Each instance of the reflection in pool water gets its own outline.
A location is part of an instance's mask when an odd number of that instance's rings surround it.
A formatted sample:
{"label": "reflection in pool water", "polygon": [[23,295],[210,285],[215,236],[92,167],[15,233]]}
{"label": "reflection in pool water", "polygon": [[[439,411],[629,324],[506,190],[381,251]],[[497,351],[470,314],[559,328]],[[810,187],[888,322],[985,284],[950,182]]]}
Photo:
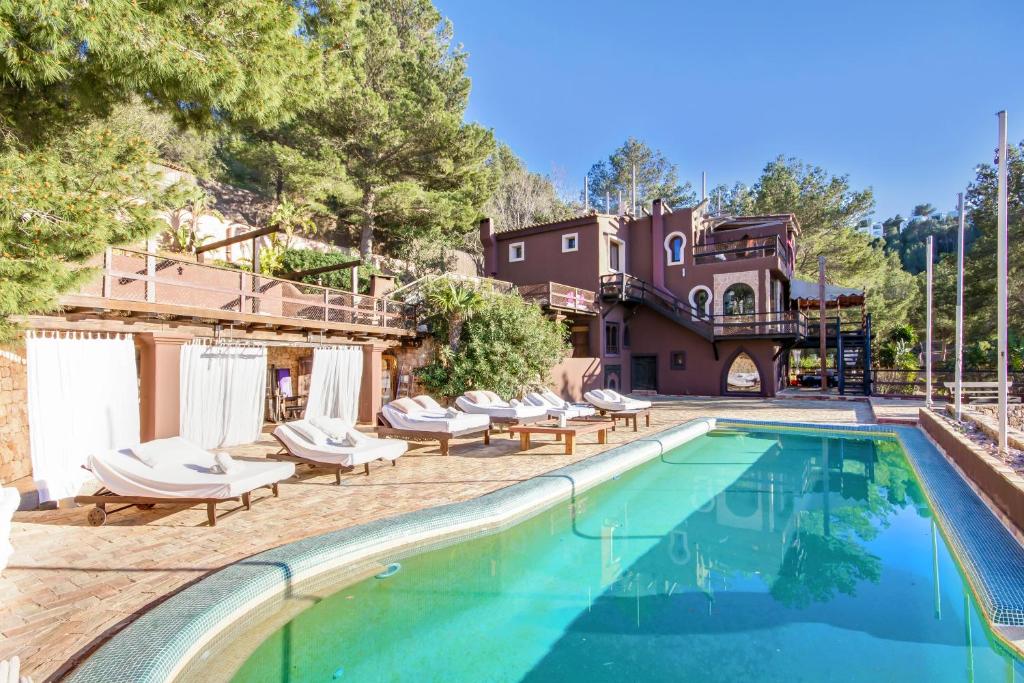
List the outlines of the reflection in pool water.
{"label": "reflection in pool water", "polygon": [[1010,677],[1017,664],[988,631],[932,518],[918,483],[896,441],[806,434],[717,430],[506,531],[402,560],[400,572],[350,586],[310,607],[264,641],[236,675],[238,681],[655,681],[968,681]]}

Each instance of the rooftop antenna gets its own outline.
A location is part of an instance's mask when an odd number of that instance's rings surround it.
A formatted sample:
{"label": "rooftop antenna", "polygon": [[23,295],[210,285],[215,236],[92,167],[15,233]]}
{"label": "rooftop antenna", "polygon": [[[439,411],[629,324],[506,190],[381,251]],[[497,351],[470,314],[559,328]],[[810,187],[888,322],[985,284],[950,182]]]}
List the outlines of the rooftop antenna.
{"label": "rooftop antenna", "polygon": [[585,202],[584,209],[584,213],[589,213],[589,180],[588,176],[585,176],[584,181],[584,196]]}
{"label": "rooftop antenna", "polygon": [[706,197],[707,180],[707,176],[706,171],[702,172],[701,191],[701,202],[705,201]]}
{"label": "rooftop antenna", "polygon": [[619,189],[618,194],[617,212],[620,216],[623,214],[622,191]]}
{"label": "rooftop antenna", "polygon": [[605,212],[610,215],[611,214],[610,205],[610,192],[606,190],[605,197]]}
{"label": "rooftop antenna", "polygon": [[636,165],[634,162],[632,165],[632,176],[631,199],[631,211],[633,215],[636,215],[637,188],[636,179]]}
{"label": "rooftop antenna", "polygon": [[722,211],[722,192],[723,191],[719,190],[717,200],[718,205],[717,210],[717,215],[721,215]]}

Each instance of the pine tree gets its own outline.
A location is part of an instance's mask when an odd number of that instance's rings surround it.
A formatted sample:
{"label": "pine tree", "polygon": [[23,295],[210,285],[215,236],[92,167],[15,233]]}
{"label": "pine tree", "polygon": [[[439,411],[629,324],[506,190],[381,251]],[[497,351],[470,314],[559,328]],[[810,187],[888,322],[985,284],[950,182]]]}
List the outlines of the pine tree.
{"label": "pine tree", "polygon": [[696,203],[696,196],[689,182],[679,184],[678,169],[660,151],[655,150],[636,138],[630,137],[605,160],[595,163],[588,172],[589,187],[592,198],[604,198],[607,192],[617,209],[620,194],[626,209],[631,198],[634,166],[636,170],[636,192],[637,210],[650,204],[654,199],[661,198],[674,207],[690,206]]}
{"label": "pine tree", "polygon": [[140,3],[129,0],[54,1],[47,0],[0,1],[0,171],[0,340],[9,340],[17,330],[10,317],[52,309],[59,294],[80,285],[90,272],[83,266],[107,246],[140,240],[158,228],[154,215],[167,195],[149,169],[158,154],[157,146],[128,122],[127,109],[141,102],[154,111],[168,112],[180,126],[217,126],[246,121],[264,124],[278,121],[313,98],[320,88],[318,56],[299,35],[301,13],[286,0],[183,0],[165,3]]}
{"label": "pine tree", "polygon": [[329,57],[332,46],[351,37],[351,27],[326,12],[310,25],[310,37],[323,51],[335,76],[322,100],[303,114],[301,121],[271,130],[253,130],[238,144],[236,157],[243,169],[262,156],[274,173],[256,179],[265,191],[281,188],[297,194],[305,201],[317,201],[335,215],[339,226],[356,233],[362,258],[382,246],[392,253],[407,254],[415,240],[449,241],[459,237],[476,223],[482,206],[492,192],[497,178],[486,165],[495,148],[491,131],[463,121],[471,83],[465,73],[467,54],[452,44],[452,27],[427,0],[368,0],[359,6],[353,48]]}

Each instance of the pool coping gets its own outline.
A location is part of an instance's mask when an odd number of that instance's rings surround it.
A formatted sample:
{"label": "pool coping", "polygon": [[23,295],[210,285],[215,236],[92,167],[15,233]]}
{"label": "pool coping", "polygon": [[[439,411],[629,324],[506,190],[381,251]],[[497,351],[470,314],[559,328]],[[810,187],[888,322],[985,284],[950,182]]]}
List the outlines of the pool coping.
{"label": "pool coping", "polygon": [[78,683],[151,682],[175,680],[216,637],[241,618],[298,584],[340,569],[370,561],[384,554],[423,546],[449,538],[506,526],[602,483],[718,427],[768,427],[775,430],[851,433],[896,438],[904,449],[947,541],[992,632],[1007,646],[1024,655],[1016,637],[991,618],[982,579],[968,554],[962,553],[956,526],[945,523],[941,507],[928,492],[929,483],[915,455],[923,443],[950,468],[952,464],[919,428],[894,425],[844,425],[717,418],[697,418],[613,448],[580,461],[469,500],[437,506],[374,521],[289,543],[231,564],[179,592],[141,616],[101,646],[65,679]]}

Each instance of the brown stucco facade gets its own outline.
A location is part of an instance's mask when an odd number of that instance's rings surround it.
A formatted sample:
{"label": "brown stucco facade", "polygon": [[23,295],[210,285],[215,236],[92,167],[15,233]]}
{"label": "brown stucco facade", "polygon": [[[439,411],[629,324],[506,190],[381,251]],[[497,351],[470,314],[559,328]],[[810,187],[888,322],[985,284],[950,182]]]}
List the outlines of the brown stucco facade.
{"label": "brown stucco facade", "polygon": [[[790,309],[789,292],[799,227],[793,216],[720,217],[707,215],[705,202],[695,207],[670,210],[660,201],[654,201],[650,215],[638,216],[594,214],[495,234],[486,220],[480,227],[486,275],[521,286],[555,282],[598,292],[599,313],[588,318],[574,317],[571,323],[577,331],[586,324],[590,354],[586,359],[578,354],[553,371],[555,388],[575,399],[587,388],[606,386],[623,391],[649,391],[678,395],[720,395],[734,392],[773,396],[785,380],[786,340],[763,322],[771,315]],[[602,295],[602,285],[617,281],[628,281],[671,306],[674,316],[642,302]],[[565,380],[578,366],[586,366],[586,379]],[[683,325],[677,316],[689,316],[694,325]],[[727,378],[738,371],[744,378],[741,383]],[[697,327],[715,332],[703,335],[691,328]],[[750,319],[750,329],[735,324]]]}

